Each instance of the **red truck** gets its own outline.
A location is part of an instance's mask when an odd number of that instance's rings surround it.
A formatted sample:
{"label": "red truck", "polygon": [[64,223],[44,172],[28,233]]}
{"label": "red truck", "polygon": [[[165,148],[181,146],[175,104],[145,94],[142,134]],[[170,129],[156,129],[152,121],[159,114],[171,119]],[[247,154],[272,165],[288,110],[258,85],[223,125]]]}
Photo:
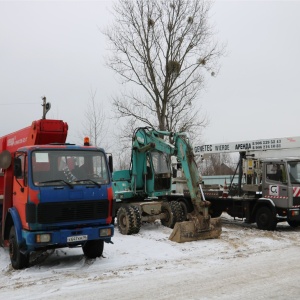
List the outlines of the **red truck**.
{"label": "red truck", "polygon": [[103,252],[104,242],[110,242],[114,232],[114,228],[112,224],[112,216],[114,209],[113,193],[111,180],[112,160],[103,149],[91,146],[80,146],[66,143],[68,128],[67,123],[61,120],[55,120],[45,119],[46,107],[50,107],[44,97],[44,113],[42,119],[33,122],[30,126],[4,136],[0,138],[0,239],[2,247],[8,246],[12,267],[17,270],[30,266],[30,254],[37,251],[65,247],[74,247],[81,246],[85,255],[90,258],[95,258],[101,256]]}

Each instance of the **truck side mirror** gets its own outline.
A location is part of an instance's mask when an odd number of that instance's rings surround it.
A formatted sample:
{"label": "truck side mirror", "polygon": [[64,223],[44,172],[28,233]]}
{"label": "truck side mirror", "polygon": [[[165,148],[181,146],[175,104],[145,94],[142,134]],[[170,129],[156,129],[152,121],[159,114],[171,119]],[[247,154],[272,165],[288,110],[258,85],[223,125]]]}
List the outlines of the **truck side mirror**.
{"label": "truck side mirror", "polygon": [[109,167],[111,174],[113,171],[113,159],[112,155],[110,155],[108,157],[108,161]]}
{"label": "truck side mirror", "polygon": [[5,150],[0,153],[0,168],[5,169],[9,168],[9,167],[11,164],[11,155],[9,151]]}
{"label": "truck side mirror", "polygon": [[20,158],[15,158],[14,161],[14,174],[16,177],[17,178],[23,177],[22,176],[22,162]]}

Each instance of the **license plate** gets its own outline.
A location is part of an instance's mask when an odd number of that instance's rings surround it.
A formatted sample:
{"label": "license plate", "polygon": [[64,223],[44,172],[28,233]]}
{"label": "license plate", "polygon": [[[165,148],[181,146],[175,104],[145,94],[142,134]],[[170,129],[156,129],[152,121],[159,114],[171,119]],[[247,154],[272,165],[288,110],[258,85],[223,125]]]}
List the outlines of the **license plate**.
{"label": "license plate", "polygon": [[73,236],[67,237],[67,242],[75,242],[84,241],[88,239],[88,236],[86,235],[81,235],[79,236]]}

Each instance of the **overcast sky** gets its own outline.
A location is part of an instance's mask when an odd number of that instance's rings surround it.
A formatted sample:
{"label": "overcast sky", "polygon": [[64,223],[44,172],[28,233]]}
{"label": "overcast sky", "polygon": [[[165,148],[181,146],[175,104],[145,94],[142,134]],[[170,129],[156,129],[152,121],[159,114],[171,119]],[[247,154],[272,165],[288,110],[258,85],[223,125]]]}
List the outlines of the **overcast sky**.
{"label": "overcast sky", "polygon": [[[63,119],[69,123],[69,142],[78,142],[86,106],[90,97],[91,90],[96,91],[96,100],[103,103],[107,115],[111,115],[110,98],[120,88],[115,75],[104,66],[104,57],[108,50],[105,38],[99,30],[110,23],[112,17],[110,13],[111,1],[0,1],[0,101],[1,117],[0,136],[27,126],[42,116],[41,97],[45,95],[52,106],[48,117]],[[300,135],[299,121],[300,103],[300,82],[299,78],[300,62],[300,1],[226,1],[216,0],[211,12],[211,20],[217,32],[217,39],[227,44],[227,55],[220,60],[221,68],[218,77],[208,77],[205,91],[199,95],[203,110],[210,120],[210,126],[204,130],[203,140],[207,143],[218,143]]]}

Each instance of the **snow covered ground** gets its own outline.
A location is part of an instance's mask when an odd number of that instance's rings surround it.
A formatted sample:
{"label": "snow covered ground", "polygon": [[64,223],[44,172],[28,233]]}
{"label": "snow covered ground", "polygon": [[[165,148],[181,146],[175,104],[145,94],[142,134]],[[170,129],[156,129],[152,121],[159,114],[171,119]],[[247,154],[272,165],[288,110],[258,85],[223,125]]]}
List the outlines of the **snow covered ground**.
{"label": "snow covered ground", "polygon": [[114,244],[105,244],[103,257],[89,261],[84,257],[80,248],[71,249],[65,248],[53,251],[48,257],[27,269],[21,270],[13,270],[10,264],[8,250],[0,247],[0,299],[151,299],[289,299],[299,299],[300,263],[299,257],[300,241],[300,229],[290,228],[286,223],[278,224],[278,231],[270,232],[257,230],[255,225],[247,225],[222,214],[223,230],[220,239],[200,241],[180,244],[170,242],[168,238],[172,230],[157,223],[143,225],[139,234],[132,236],[123,236],[116,230],[113,240]]}

